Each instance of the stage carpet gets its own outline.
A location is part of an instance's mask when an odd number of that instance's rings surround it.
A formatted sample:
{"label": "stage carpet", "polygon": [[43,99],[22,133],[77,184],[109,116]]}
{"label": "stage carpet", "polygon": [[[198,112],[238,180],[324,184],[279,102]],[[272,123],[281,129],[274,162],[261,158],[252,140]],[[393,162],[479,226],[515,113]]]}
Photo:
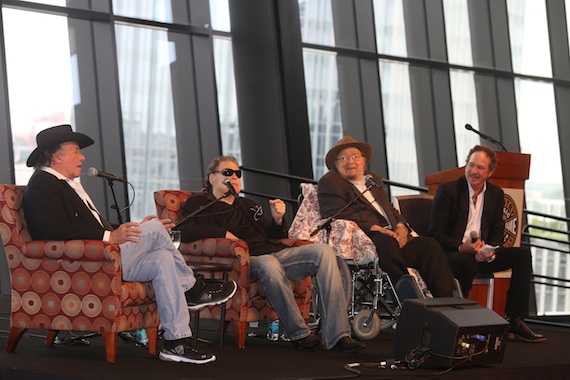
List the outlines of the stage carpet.
{"label": "stage carpet", "polygon": [[[215,321],[201,321],[199,336],[212,340],[212,344],[199,343],[199,349],[214,352],[218,359],[210,364],[198,365],[163,362],[155,356],[149,356],[145,349],[120,338],[116,363],[106,363],[102,337],[89,338],[89,345],[66,344],[46,347],[43,340],[45,331],[30,331],[23,337],[14,353],[5,352],[9,327],[9,296],[0,296],[0,380],[25,379],[154,379],[245,379],[249,380],[262,379],[282,380],[287,379],[387,379],[391,378],[444,379],[570,379],[570,329],[551,325],[530,324],[536,331],[547,335],[548,340],[542,343],[532,344],[509,340],[502,363],[473,366],[462,365],[445,372],[445,369],[395,369],[379,368],[379,362],[392,358],[395,333],[391,328],[372,340],[366,341],[368,347],[359,353],[352,354],[320,349],[313,352],[296,351],[290,343],[281,340],[277,342],[268,341],[265,337],[248,337],[245,349],[241,350],[236,347],[233,331],[230,326],[224,340],[224,348],[220,350]],[[260,324],[259,328],[249,331],[264,336],[265,324]],[[345,368],[352,364],[352,372]],[[63,332],[61,336],[70,336]]]}

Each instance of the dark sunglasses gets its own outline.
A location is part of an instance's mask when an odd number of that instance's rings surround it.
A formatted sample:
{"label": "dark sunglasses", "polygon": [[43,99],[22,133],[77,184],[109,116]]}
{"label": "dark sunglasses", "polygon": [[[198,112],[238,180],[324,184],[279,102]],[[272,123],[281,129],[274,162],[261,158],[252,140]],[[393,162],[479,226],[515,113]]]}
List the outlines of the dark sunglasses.
{"label": "dark sunglasses", "polygon": [[220,173],[224,176],[227,177],[231,177],[234,173],[239,178],[241,178],[242,174],[242,170],[240,169],[236,170],[230,169],[223,169],[221,170],[217,170],[212,172],[215,173]]}

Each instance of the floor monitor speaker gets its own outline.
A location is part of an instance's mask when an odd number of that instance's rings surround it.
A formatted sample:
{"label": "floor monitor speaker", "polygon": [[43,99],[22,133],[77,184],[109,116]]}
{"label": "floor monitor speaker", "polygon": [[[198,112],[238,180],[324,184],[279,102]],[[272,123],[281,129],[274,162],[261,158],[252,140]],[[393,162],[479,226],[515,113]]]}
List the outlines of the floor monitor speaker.
{"label": "floor monitor speaker", "polygon": [[396,359],[406,362],[411,369],[420,366],[426,368],[448,368],[462,364],[486,364],[502,362],[509,327],[509,323],[493,311],[479,305],[474,301],[461,298],[432,298],[428,299],[406,299],[403,305],[402,311],[398,319],[394,347],[394,355]]}

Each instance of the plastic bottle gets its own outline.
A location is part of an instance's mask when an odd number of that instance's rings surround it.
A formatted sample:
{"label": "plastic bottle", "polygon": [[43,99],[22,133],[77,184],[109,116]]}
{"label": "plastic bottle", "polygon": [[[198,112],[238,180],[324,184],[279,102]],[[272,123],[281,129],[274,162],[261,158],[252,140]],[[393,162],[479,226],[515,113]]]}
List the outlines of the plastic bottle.
{"label": "plastic bottle", "polygon": [[140,343],[144,345],[146,345],[148,342],[148,337],[145,329],[143,328],[141,329],[137,329],[135,333],[135,339]]}
{"label": "plastic bottle", "polygon": [[271,340],[272,341],[277,341],[279,338],[279,320],[275,320],[273,321],[269,321],[268,324],[267,339]]}

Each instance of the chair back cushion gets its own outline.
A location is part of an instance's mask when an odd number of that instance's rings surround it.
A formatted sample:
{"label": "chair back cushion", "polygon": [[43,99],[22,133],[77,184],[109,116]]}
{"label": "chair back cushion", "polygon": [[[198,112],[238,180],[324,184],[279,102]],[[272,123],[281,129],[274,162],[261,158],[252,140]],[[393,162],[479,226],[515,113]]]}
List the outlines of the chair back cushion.
{"label": "chair back cushion", "polygon": [[300,185],[302,193],[302,201],[289,230],[289,237],[297,239],[309,240],[315,243],[323,243],[331,245],[334,248],[336,255],[346,259],[353,259],[357,263],[362,264],[374,261],[376,258],[376,248],[370,239],[359,227],[355,222],[349,220],[337,219],[332,222],[330,226],[330,235],[325,227],[313,236],[309,236],[326,220],[321,217],[319,207],[317,192],[317,185],[309,183],[303,183]]}
{"label": "chair back cushion", "polygon": [[175,222],[182,216],[182,210],[185,202],[193,193],[192,191],[176,190],[158,190],[153,193],[157,210],[158,217],[162,219],[169,218]]}
{"label": "chair back cushion", "polygon": [[431,210],[433,199],[433,195],[423,194],[412,195],[398,196],[394,197],[394,206],[406,219],[414,231],[421,236],[427,236],[429,232],[429,227]]}
{"label": "chair back cushion", "polygon": [[19,247],[32,240],[31,239],[24,216],[24,211],[22,207],[23,197],[25,186],[7,185],[0,185],[0,209],[1,215],[0,224],[0,228],[3,244],[9,246]]}

